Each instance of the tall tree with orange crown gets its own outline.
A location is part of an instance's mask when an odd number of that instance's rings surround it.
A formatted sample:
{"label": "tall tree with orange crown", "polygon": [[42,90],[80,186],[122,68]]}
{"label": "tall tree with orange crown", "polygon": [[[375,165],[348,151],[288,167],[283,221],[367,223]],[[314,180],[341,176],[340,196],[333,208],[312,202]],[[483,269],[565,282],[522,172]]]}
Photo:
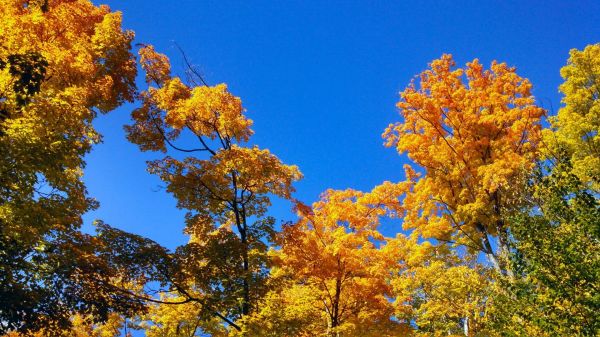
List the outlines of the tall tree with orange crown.
{"label": "tall tree with orange crown", "polygon": [[297,316],[318,317],[311,324],[310,336],[394,336],[408,333],[408,323],[394,320],[394,307],[389,298],[393,296],[389,278],[401,258],[392,247],[387,245],[387,239],[379,232],[380,218],[394,214],[398,205],[397,198],[398,185],[387,182],[368,193],[349,189],[341,191],[329,190],[324,193],[319,201],[315,202],[312,208],[301,204],[297,206],[299,218],[297,223],[285,227],[282,234],[281,249],[275,253],[277,264],[273,271],[276,276],[293,281],[281,293],[291,307],[303,302],[312,303],[312,309]]}
{"label": "tall tree with orange crown", "polygon": [[[541,138],[541,119],[546,112],[535,104],[530,82],[504,63],[492,62],[490,69],[485,70],[476,58],[464,68],[456,68],[452,55],[443,55],[441,59],[432,61],[429,69],[425,71],[402,92],[398,107],[403,120],[388,127],[383,135],[387,146],[396,148],[400,155],[404,153],[419,167],[418,172],[407,167],[407,178],[412,182],[403,199],[405,213],[404,229],[414,228],[424,237],[463,244],[485,253],[497,271],[510,272],[498,256],[507,253],[509,229],[508,216],[521,206],[528,172],[534,167]],[[498,238],[499,253],[494,248],[492,238]]]}

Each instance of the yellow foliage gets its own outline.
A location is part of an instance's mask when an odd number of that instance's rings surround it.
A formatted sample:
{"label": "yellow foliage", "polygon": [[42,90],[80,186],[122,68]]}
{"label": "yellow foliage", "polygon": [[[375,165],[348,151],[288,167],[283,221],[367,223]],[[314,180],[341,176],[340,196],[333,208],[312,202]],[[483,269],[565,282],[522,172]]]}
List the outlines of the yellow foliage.
{"label": "yellow foliage", "polygon": [[[100,138],[91,123],[98,111],[107,112],[133,97],[136,66],[129,49],[134,33],[121,30],[121,13],[111,11],[107,6],[95,6],[89,1],[50,0],[45,10],[24,0],[0,1],[0,60],[5,61],[16,55],[38,55],[47,64],[39,92],[23,105],[14,87],[17,80],[5,67],[0,73],[0,92],[4,99],[0,104],[0,151],[3,157],[0,167],[0,176],[13,184],[1,197],[0,222],[13,224],[26,223],[23,227],[12,232],[34,237],[46,231],[50,225],[63,228],[81,223],[78,215],[92,207],[81,182],[83,157]],[[38,193],[40,181],[47,183],[50,190],[55,189],[54,198],[64,193],[68,196],[57,206],[64,211],[51,211],[44,202],[46,195]],[[29,198],[37,194],[40,201],[36,203]]]}
{"label": "yellow foliage", "polygon": [[[207,137],[213,140],[217,138],[235,140],[239,142],[247,142],[253,133],[251,129],[252,121],[244,115],[241,99],[231,94],[228,90],[226,84],[219,84],[215,86],[198,86],[191,88],[186,85],[177,77],[171,78],[169,60],[165,56],[154,51],[153,46],[145,46],[140,52],[142,68],[146,71],[146,81],[157,86],[151,86],[147,92],[142,94],[145,102],[144,106],[138,110],[158,108],[166,112],[164,119],[165,126],[176,130],[180,130],[185,127],[197,135]],[[151,127],[141,131],[157,133],[156,127]],[[129,138],[137,142],[136,137]],[[140,122],[143,118],[137,118]]]}
{"label": "yellow foliage", "polygon": [[[565,81],[559,88],[564,95],[562,101],[564,105],[559,111],[557,116],[553,117],[551,121],[554,130],[544,130],[544,140],[548,146],[548,156],[567,156],[571,163],[573,173],[583,182],[589,185],[596,191],[600,191],[600,44],[588,45],[583,51],[574,49],[570,51],[570,57],[566,66],[561,69],[561,74]],[[564,154],[559,152],[564,150]]]}
{"label": "yellow foliage", "polygon": [[[182,270],[186,284],[201,295],[203,304],[213,301],[223,313],[222,319],[231,329],[244,331],[246,322],[257,307],[259,299],[268,292],[266,285],[267,269],[270,265],[267,248],[274,232],[272,218],[265,216],[273,196],[290,199],[294,190],[292,184],[303,176],[295,165],[286,165],[268,150],[246,145],[252,135],[252,120],[246,117],[241,99],[231,94],[225,84],[209,86],[199,77],[190,86],[177,77],[172,77],[168,58],[156,52],[151,45],[140,49],[141,62],[149,88],[139,95],[143,105],[132,113],[134,124],[126,127],[129,140],[139,145],[143,151],[175,151],[198,154],[181,159],[169,156],[148,163],[149,172],[159,176],[167,185],[167,190],[175,196],[178,207],[187,209],[185,232],[191,236],[188,245],[182,249],[190,254],[188,266]],[[204,319],[198,322],[201,330],[214,329],[213,322]],[[179,144],[192,139],[196,145],[192,147],[184,147]],[[174,324],[161,324],[159,335]],[[151,319],[161,321],[158,315]]]}
{"label": "yellow foliage", "polygon": [[[394,210],[385,206],[388,201],[397,199],[398,193],[397,185],[387,183],[368,194],[350,189],[342,191],[329,190],[323,194],[321,200],[313,204],[312,208],[300,204],[297,208],[300,221],[284,228],[280,251],[275,252],[276,266],[272,273],[278,277],[289,277],[294,283],[293,287],[304,287],[311,289],[309,300],[312,304],[306,314],[310,317],[319,317],[313,324],[310,332],[315,336],[391,336],[408,331],[407,325],[391,320],[394,308],[389,300],[392,289],[387,277],[391,267],[396,264],[396,257],[385,245],[386,240],[378,230],[380,217],[393,214]],[[295,295],[305,296],[299,293]]]}
{"label": "yellow foliage", "polygon": [[[190,302],[176,305],[170,304],[155,304],[150,306],[148,313],[144,315],[140,318],[142,322],[138,327],[143,328],[147,337],[184,337],[195,336],[199,332],[201,327],[203,332],[210,334],[210,336],[219,337],[227,336],[227,331],[221,324],[218,318],[207,313],[198,303]],[[185,298],[171,295],[161,295],[160,300],[167,302],[181,302]]]}
{"label": "yellow foliage", "polygon": [[406,193],[403,199],[404,229],[415,229],[422,237],[446,240],[454,239],[475,249],[493,255],[492,248],[487,242],[487,235],[500,236],[500,248],[505,248],[508,224],[506,215],[519,207],[526,175],[535,165],[541,140],[541,129],[540,120],[546,112],[535,104],[529,81],[517,75],[515,69],[494,61],[486,71],[476,58],[465,67],[456,69],[451,55],[443,55],[441,59],[432,61],[429,69],[418,76],[418,84],[413,81],[400,95],[401,99],[397,105],[403,120],[399,123],[389,125],[383,136],[388,147],[394,146],[400,154],[404,153],[423,170],[422,175],[409,168],[405,168],[407,180]]}
{"label": "yellow foliage", "polygon": [[[95,242],[78,232],[84,213],[96,207],[97,203],[88,196],[82,180],[84,157],[101,138],[91,123],[98,114],[108,112],[134,97],[136,69],[135,58],[130,52],[133,33],[122,29],[120,12],[110,12],[109,6],[96,6],[88,0],[52,0],[46,1],[2,0],[0,6],[0,236],[3,255],[0,271],[4,289],[19,289],[8,302],[8,310],[0,310],[2,327],[36,330],[43,326],[50,336],[69,326],[69,315],[78,312],[105,314],[131,306],[131,302],[123,306],[119,294],[107,296],[96,276],[104,267],[93,254],[84,254]],[[82,324],[80,335],[93,335]],[[72,323],[79,324],[79,318],[75,316]]]}
{"label": "yellow foliage", "polygon": [[474,336],[483,331],[485,320],[485,308],[488,296],[487,288],[491,285],[488,271],[476,263],[475,258],[468,255],[461,257],[447,245],[434,245],[427,241],[418,243],[416,236],[407,237],[400,235],[390,241],[387,245],[398,251],[397,255],[402,256],[390,282],[393,288],[395,312],[398,319],[415,322],[419,336],[434,336],[463,335],[466,319],[469,336]]}
{"label": "yellow foliage", "polygon": [[318,336],[322,331],[322,327],[327,325],[327,318],[324,312],[320,311],[315,305],[318,301],[318,290],[308,285],[296,285],[291,282],[285,282],[285,284],[281,284],[277,290],[271,291],[260,301],[258,306],[259,310],[248,316],[244,319],[243,330],[239,332],[232,330],[229,337],[243,336],[264,337],[307,337]]}
{"label": "yellow foliage", "polygon": [[102,324],[93,324],[93,318],[80,315],[75,315],[71,317],[72,326],[70,330],[64,331],[57,335],[56,332],[43,330],[28,334],[22,334],[14,332],[7,333],[4,337],[46,337],[50,336],[63,337],[120,337],[124,322],[124,319],[117,314],[111,314],[106,322]]}

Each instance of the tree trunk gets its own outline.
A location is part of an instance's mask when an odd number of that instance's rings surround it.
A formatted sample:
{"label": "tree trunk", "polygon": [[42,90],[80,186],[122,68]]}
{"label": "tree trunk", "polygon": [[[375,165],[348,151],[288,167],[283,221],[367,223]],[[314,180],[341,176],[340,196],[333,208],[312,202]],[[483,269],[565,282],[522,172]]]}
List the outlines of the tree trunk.
{"label": "tree trunk", "polygon": [[476,228],[481,233],[482,237],[482,243],[486,257],[493,266],[496,271],[500,274],[504,274],[499,262],[493,250],[486,230],[481,223],[477,223]]}
{"label": "tree trunk", "polygon": [[244,316],[249,314],[250,310],[250,300],[249,277],[248,273],[249,271],[249,265],[248,250],[249,250],[247,238],[247,226],[245,210],[243,204],[241,206],[241,210],[237,197],[238,190],[236,172],[232,173],[232,179],[234,195],[233,202],[233,210],[235,215],[236,225],[240,234],[240,238],[242,246],[242,256],[243,278],[243,290],[242,315]]}
{"label": "tree trunk", "polygon": [[[341,277],[339,274],[336,280],[336,284],[335,293],[332,305],[331,326],[333,330],[329,332],[330,337],[339,337],[340,335],[338,331],[335,331],[340,324],[339,309],[339,305],[341,294]],[[338,272],[341,266],[341,262],[338,257]]]}

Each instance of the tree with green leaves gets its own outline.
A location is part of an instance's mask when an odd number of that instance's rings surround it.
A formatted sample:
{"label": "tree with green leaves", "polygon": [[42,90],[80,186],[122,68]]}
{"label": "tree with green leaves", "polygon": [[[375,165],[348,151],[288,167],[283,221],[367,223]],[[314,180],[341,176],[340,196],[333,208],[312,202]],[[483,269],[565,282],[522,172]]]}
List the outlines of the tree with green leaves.
{"label": "tree with green leaves", "polygon": [[600,44],[587,46],[583,51],[572,50],[568,63],[560,72],[566,81],[560,86],[564,105],[551,120],[552,128],[544,131],[546,158],[533,178],[528,192],[531,205],[515,217],[512,228],[513,246],[512,262],[519,277],[514,280],[501,280],[503,287],[496,299],[498,312],[495,318],[505,335],[524,336],[534,335],[547,336],[597,336],[600,331],[598,312],[600,305],[600,204],[598,184],[600,180],[600,135]]}

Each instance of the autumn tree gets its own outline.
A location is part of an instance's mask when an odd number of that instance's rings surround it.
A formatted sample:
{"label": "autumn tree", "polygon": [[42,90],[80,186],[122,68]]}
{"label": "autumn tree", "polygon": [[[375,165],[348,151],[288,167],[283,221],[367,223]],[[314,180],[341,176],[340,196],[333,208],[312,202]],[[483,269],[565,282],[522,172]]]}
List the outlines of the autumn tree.
{"label": "autumn tree", "polygon": [[0,2],[0,155],[0,333],[11,331],[31,331],[43,328],[50,335],[70,326],[72,314],[93,315],[94,319],[105,320],[112,311],[131,312],[141,304],[120,296],[106,283],[114,275],[109,266],[95,255],[96,243],[93,237],[80,233],[81,215],[97,206],[96,202],[88,197],[81,179],[85,156],[100,139],[91,122],[100,113],[106,113],[133,97],[136,66],[129,48],[134,34],[121,28],[121,15],[105,6],[95,6],[89,1],[56,0],[40,1],[7,0]]}
{"label": "autumn tree", "polygon": [[528,336],[532,335],[547,336],[596,336],[600,328],[596,317],[600,299],[597,292],[600,285],[600,205],[598,200],[570,170],[569,164],[562,163],[553,168],[551,174],[536,177],[531,188],[533,204],[527,211],[517,215],[512,220],[513,251],[510,258],[517,276],[514,280],[501,280],[502,288],[496,290],[494,321],[499,331],[504,331],[506,336]]}
{"label": "autumn tree", "polygon": [[[534,167],[541,138],[540,118],[545,114],[543,109],[535,105],[529,81],[517,75],[516,70],[503,63],[492,62],[490,70],[485,70],[477,59],[467,64],[465,68],[455,68],[455,63],[450,55],[443,55],[441,59],[432,61],[429,69],[425,71],[402,92],[398,106],[403,121],[389,126],[383,135],[387,146],[396,148],[400,154],[405,153],[419,168],[407,168],[407,179],[412,182],[403,197],[405,229],[414,229],[424,237],[468,246],[473,250],[483,252],[498,271],[511,273],[499,256],[507,257],[510,224],[507,216],[519,208],[523,198],[522,192],[529,172]],[[493,238],[498,238],[499,253],[494,249]]]}
{"label": "autumn tree", "polygon": [[592,191],[596,193],[600,193],[600,44],[588,45],[584,50],[571,50],[568,64],[561,69],[561,74],[565,81],[559,88],[560,92],[564,95],[562,101],[564,105],[551,120],[552,128],[544,131],[544,140],[548,147],[547,154],[550,158],[569,162],[573,174]]}
{"label": "autumn tree", "polygon": [[600,284],[600,205],[598,197],[600,176],[599,166],[600,158],[598,133],[600,125],[600,45],[591,45],[582,50],[572,50],[567,65],[560,70],[565,82],[559,87],[563,95],[563,105],[556,116],[551,118],[552,127],[544,131],[544,156],[528,190],[531,201],[529,207],[514,217],[512,232],[514,239],[512,260],[520,277],[507,285],[505,290],[499,292],[496,299],[506,311],[499,310],[496,319],[500,329],[513,336],[539,335],[548,336],[566,335],[575,336],[596,336],[600,328],[597,316],[597,309],[600,305],[599,288]]}
{"label": "autumn tree", "polygon": [[[381,217],[393,214],[397,201],[396,184],[386,183],[369,193],[365,193],[350,189],[341,191],[329,190],[323,194],[321,200],[314,203],[312,208],[299,204],[297,208],[300,220],[284,228],[282,235],[281,250],[277,252],[277,266],[273,271],[277,276],[289,279],[290,290],[281,291],[290,306],[286,311],[302,308],[308,310],[305,315],[318,319],[313,321],[311,336],[394,336],[408,331],[407,324],[393,320],[393,306],[389,299],[392,293],[388,275],[397,262],[397,256],[386,246],[386,240],[378,230]],[[293,308],[303,301],[311,304]]]}
{"label": "autumn tree", "polygon": [[274,220],[266,215],[271,196],[290,198],[293,191],[292,183],[302,177],[296,166],[285,165],[267,150],[247,145],[253,133],[251,120],[245,116],[240,98],[231,94],[225,84],[209,86],[193,68],[189,67],[190,83],[186,85],[181,78],[172,75],[168,58],[154,51],[153,47],[147,45],[140,50],[141,63],[149,88],[140,94],[142,106],[133,112],[134,124],[126,127],[128,139],[139,146],[141,150],[178,154],[149,162],[148,171],[164,180],[168,192],[174,194],[178,207],[189,210],[186,216],[185,231],[191,238],[188,244],[177,249],[188,261],[173,279],[168,290],[175,295],[200,304],[203,309],[202,313],[218,316],[230,329],[242,329],[235,321],[253,312],[256,301],[266,292],[264,284],[268,273],[269,261],[267,255],[267,248],[274,232]]}
{"label": "autumn tree", "polygon": [[[225,336],[229,332],[223,322],[238,325],[222,314],[210,298],[202,297],[190,282],[189,270],[195,266],[190,266],[197,256],[192,254],[197,251],[193,245],[185,245],[178,247],[175,251],[171,251],[151,239],[115,228],[101,221],[95,223],[97,232],[96,239],[101,242],[100,247],[96,254],[110,265],[119,277],[110,281],[115,288],[114,292],[148,303],[146,308],[130,319],[130,325],[136,330],[144,330],[147,336],[159,336],[170,337],[193,336],[200,334],[209,334],[213,336]],[[227,250],[221,250],[222,255],[229,254]]]}
{"label": "autumn tree", "polygon": [[281,249],[273,252],[275,259],[271,282],[277,283],[272,291],[261,301],[260,310],[250,317],[246,327],[252,336],[344,336],[449,335],[479,336],[485,333],[485,306],[487,299],[488,269],[477,263],[475,255],[459,254],[443,243],[435,245],[429,242],[419,242],[417,235],[398,234],[394,237],[384,237],[378,229],[382,219],[389,221],[401,214],[402,206],[398,198],[411,183],[392,184],[387,182],[367,194],[351,189],[341,191],[329,190],[311,207],[298,204],[297,208],[300,219],[295,223],[284,227],[280,243]]}
{"label": "autumn tree", "polygon": [[414,336],[491,336],[487,323],[487,306],[489,297],[490,277],[489,269],[477,262],[476,255],[461,252],[444,243],[421,242],[416,235],[400,235],[389,241],[390,250],[400,257],[390,277],[396,318],[400,320],[413,323]]}

